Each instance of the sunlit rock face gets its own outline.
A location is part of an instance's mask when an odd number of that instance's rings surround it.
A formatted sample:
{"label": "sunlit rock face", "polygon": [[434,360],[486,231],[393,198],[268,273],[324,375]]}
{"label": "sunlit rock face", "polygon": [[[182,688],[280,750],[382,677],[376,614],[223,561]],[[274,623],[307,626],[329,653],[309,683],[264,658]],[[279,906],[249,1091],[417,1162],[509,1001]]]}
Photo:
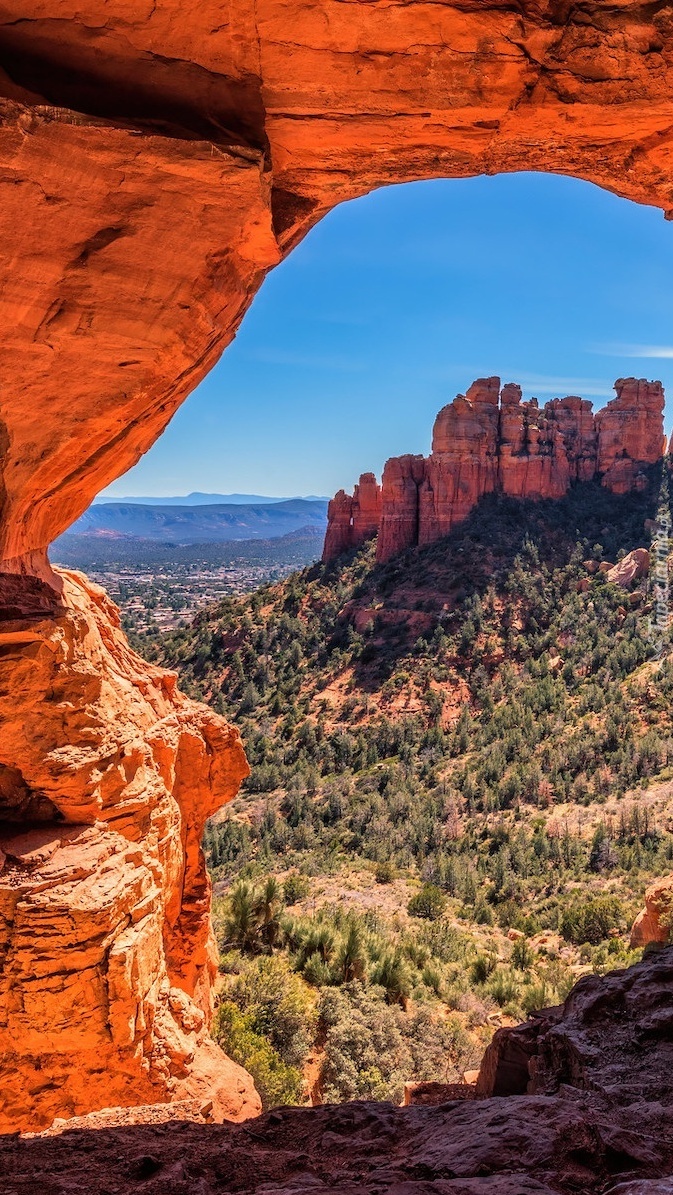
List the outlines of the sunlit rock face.
{"label": "sunlit rock face", "polygon": [[174,674],[144,663],[129,648],[119,626],[118,612],[102,590],[77,573],[62,573],[63,597],[46,611],[38,606],[0,624],[2,757],[0,791],[0,1130],[49,1124],[53,1118],[117,1104],[126,1105],[202,1096],[214,1100],[215,1116],[241,1119],[260,1110],[251,1079],[208,1039],[216,958],[210,920],[210,887],[199,842],[206,818],[235,794],[248,769],[238,733],[208,709],[179,695]]}
{"label": "sunlit rock face", "polygon": [[665,452],[665,442],[662,422],[664,405],[664,394],[660,383],[631,378],[618,380],[615,385],[618,397],[597,413],[595,420],[598,434],[598,454],[597,467],[605,485],[615,493],[624,493],[644,483],[644,479],[638,477],[637,463],[658,459]]}
{"label": "sunlit rock face", "polygon": [[[660,460],[665,450],[663,430],[664,393],[660,382],[621,378],[615,385],[618,396],[594,416],[590,402],[575,396],[553,399],[540,409],[536,398],[523,403],[520,386],[508,382],[501,390],[499,377],[474,381],[468,391],[440,410],[434,425],[431,456],[404,456],[390,459],[384,468],[381,491],[377,557],[382,562],[409,548],[429,544],[444,536],[465,519],[482,496],[496,491],[522,499],[561,499],[574,482],[598,479],[612,492],[623,494],[648,484],[643,468]],[[359,487],[351,498],[342,489],[330,503],[323,559],[329,561],[357,543],[353,533],[353,516]],[[375,531],[372,517],[369,534]]]}
{"label": "sunlit rock face", "polygon": [[631,946],[635,948],[647,946],[653,944],[662,945],[673,940],[673,876],[659,877],[645,892],[645,907],[640,911],[633,924],[631,932]]}
{"label": "sunlit rock face", "polygon": [[333,559],[350,549],[359,547],[378,532],[381,521],[381,488],[372,472],[361,475],[359,482],[354,488],[353,496],[340,489],[328,505],[328,526],[324,545],[323,558],[327,560]]}

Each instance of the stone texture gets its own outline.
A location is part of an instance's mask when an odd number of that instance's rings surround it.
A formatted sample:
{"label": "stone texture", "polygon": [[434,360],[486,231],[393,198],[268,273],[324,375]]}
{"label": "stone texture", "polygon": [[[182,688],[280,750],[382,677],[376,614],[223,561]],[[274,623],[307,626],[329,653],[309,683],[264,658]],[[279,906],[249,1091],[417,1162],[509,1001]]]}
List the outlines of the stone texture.
{"label": "stone texture", "polygon": [[[663,426],[663,391],[661,383],[622,379],[615,384],[618,396],[594,417],[591,403],[577,396],[553,399],[541,409],[535,398],[523,403],[520,386],[510,382],[501,387],[499,377],[480,379],[439,412],[434,427],[430,457],[404,456],[387,461],[383,474],[377,558],[383,562],[407,548],[429,544],[448,534],[456,524],[464,520],[482,496],[495,491],[514,497],[530,499],[560,499],[573,483],[601,478],[603,484],[618,494],[640,488],[647,480],[643,468],[660,460],[664,449]],[[341,489],[330,504],[323,559],[330,560],[357,543],[351,526],[359,492],[358,486],[352,498]],[[376,507],[372,502],[368,534],[374,534]]]}
{"label": "stone texture", "polygon": [[380,525],[382,498],[381,489],[373,473],[369,472],[361,475],[359,482],[354,488],[353,501],[353,517],[352,538],[353,546],[357,547],[377,534]]}
{"label": "stone texture", "polygon": [[650,568],[650,552],[644,548],[639,548],[631,551],[607,571],[606,575],[608,580],[622,587],[627,588],[635,581],[647,576]]}
{"label": "stone texture", "polygon": [[178,693],[175,674],[147,664],[131,651],[121,631],[118,611],[100,588],[75,573],[61,573],[63,593],[48,614],[41,609],[1,623],[0,722],[2,726],[0,865],[0,1131],[46,1125],[56,1116],[75,1115],[103,1107],[192,1098],[213,1100],[214,1116],[240,1119],[261,1109],[250,1078],[207,1038],[216,961],[210,918],[210,886],[199,841],[206,818],[233,796],[248,770],[239,735],[217,715]]}
{"label": "stone texture", "polygon": [[643,947],[653,943],[664,944],[670,940],[673,934],[673,876],[667,876],[656,880],[645,892],[645,906],[635,919],[631,932],[631,947]]}
{"label": "stone texture", "polygon": [[446,534],[470,512],[478,497],[495,490],[498,478],[499,400],[500,380],[496,377],[474,381],[464,396],[460,395],[438,413],[433,430],[432,451],[425,468],[426,485],[423,490],[419,514],[419,544],[427,544]]}
{"label": "stone texture", "polygon": [[353,496],[340,489],[328,503],[328,525],[326,531],[322,557],[325,562],[336,558],[343,553],[351,549],[353,542]]}
{"label": "stone texture", "polygon": [[406,455],[390,459],[384,468],[382,480],[381,523],[377,546],[377,559],[386,560],[418,543],[419,527],[419,489],[425,480],[425,459],[419,455]]}
{"label": "stone texture", "polygon": [[[673,1000],[673,947],[625,971],[582,979],[561,1008],[537,1015],[527,1028],[535,1094],[520,1091],[498,1097],[450,1100],[437,1107],[362,1103],[276,1110],[247,1125],[158,1124],[68,1132],[44,1138],[0,1140],[0,1170],[9,1176],[12,1195],[33,1195],[35,1180],[55,1195],[114,1189],[118,1195],[177,1195],[256,1192],[260,1195],[328,1195],[579,1195],[597,1195],[623,1191],[635,1195],[663,1195],[673,1173],[673,1087],[671,1083]],[[493,1058],[502,1058],[504,1042],[523,1030],[500,1030]]]}
{"label": "stone texture", "polygon": [[673,1109],[673,1086],[670,1069],[673,1062],[673,947],[653,953],[628,970],[610,972],[604,976],[586,975],[576,984],[563,1005],[536,1013],[524,1024],[512,1029],[499,1029],[485,1053],[477,1083],[477,1094],[482,1097],[524,1094],[556,1094],[565,1083],[577,1089],[599,1092],[619,1107],[643,1101],[660,1102]]}

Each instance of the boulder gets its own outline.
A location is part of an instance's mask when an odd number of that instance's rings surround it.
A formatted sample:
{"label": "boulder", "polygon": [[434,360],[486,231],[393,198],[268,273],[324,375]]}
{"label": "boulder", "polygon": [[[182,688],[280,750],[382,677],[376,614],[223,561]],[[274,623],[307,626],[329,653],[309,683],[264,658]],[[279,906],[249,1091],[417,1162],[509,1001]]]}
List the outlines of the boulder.
{"label": "boulder", "polygon": [[650,564],[650,552],[644,548],[638,548],[630,552],[607,571],[607,579],[612,582],[624,588],[630,587],[636,581],[648,575]]}
{"label": "boulder", "polygon": [[645,892],[645,907],[637,916],[631,928],[631,947],[643,947],[652,943],[665,944],[670,940],[673,934],[673,875],[657,879]]}

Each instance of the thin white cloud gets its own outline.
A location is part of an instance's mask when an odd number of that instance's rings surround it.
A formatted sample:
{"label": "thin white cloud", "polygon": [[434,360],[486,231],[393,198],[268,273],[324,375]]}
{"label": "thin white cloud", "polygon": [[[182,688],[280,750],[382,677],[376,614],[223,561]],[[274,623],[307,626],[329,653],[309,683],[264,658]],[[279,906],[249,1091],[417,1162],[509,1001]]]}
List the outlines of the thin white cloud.
{"label": "thin white cloud", "polygon": [[606,397],[614,397],[614,387],[610,382],[604,379],[535,374],[516,368],[496,368],[492,369],[469,365],[452,365],[450,369],[424,369],[420,367],[414,370],[414,377],[432,381],[439,381],[458,386],[461,392],[465,392],[471,381],[479,377],[489,376],[492,372],[500,377],[503,384],[509,382],[518,383],[527,394],[538,395],[550,395],[562,397],[572,395],[601,398]]}
{"label": "thin white cloud", "polygon": [[503,381],[516,381],[527,391],[542,394],[550,394],[561,397],[569,395],[577,395],[583,397],[614,397],[614,387],[610,384],[601,379],[591,378],[530,374],[523,371],[511,371],[506,375],[502,373]]}
{"label": "thin white cloud", "polygon": [[330,371],[358,372],[365,368],[363,362],[348,356],[294,353],[290,351],[257,349],[246,353],[249,358],[265,364]]}
{"label": "thin white cloud", "polygon": [[673,359],[673,346],[661,345],[642,345],[617,342],[610,344],[590,346],[589,351],[595,354],[605,356],[613,356],[629,358],[658,359]]}

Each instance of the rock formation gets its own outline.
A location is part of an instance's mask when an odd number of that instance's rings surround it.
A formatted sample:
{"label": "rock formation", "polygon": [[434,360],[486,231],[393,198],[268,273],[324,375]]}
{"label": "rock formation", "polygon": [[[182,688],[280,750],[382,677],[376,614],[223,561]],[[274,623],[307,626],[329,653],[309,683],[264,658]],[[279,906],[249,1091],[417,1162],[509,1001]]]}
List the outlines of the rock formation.
{"label": "rock formation", "polygon": [[670,1074],[670,1031],[673,1024],[673,947],[656,952],[629,969],[609,972],[605,976],[586,975],[575,985],[563,1005],[534,1013],[527,1022],[512,1029],[499,1029],[484,1054],[477,1083],[477,1095],[484,1097],[558,1093],[564,1083],[578,1090],[598,1092],[622,1107],[644,1100],[660,1100],[673,1111],[673,1087]]}
{"label": "rock formation", "polygon": [[665,453],[665,443],[661,415],[663,408],[663,396],[661,384],[631,378],[618,380],[614,385],[618,396],[596,414],[596,426],[598,434],[598,458],[597,467],[605,485],[615,493],[625,493],[645,482],[638,476],[637,463],[655,460]]}
{"label": "rock formation", "polygon": [[631,932],[631,947],[638,948],[653,944],[665,944],[673,939],[673,875],[657,879],[645,892],[645,906],[634,921]]}
{"label": "rock formation", "polygon": [[609,581],[624,588],[629,588],[635,581],[647,576],[650,568],[650,552],[644,548],[637,548],[625,555],[623,559],[607,570],[606,576]]}
{"label": "rock formation", "polygon": [[544,1010],[520,1028],[500,1031],[482,1066],[482,1098],[444,1102],[440,1107],[359,1102],[312,1108],[280,1108],[248,1125],[155,1124],[62,1133],[56,1136],[0,1141],[0,1166],[18,1195],[32,1195],[36,1174],[44,1188],[56,1192],[114,1190],[120,1195],[199,1191],[199,1195],[256,1190],[271,1195],[295,1195],[307,1191],[345,1195],[519,1195],[669,1195],[673,1167],[673,1090],[670,1079],[673,1012],[673,947],[625,971],[583,978],[561,1008]]}
{"label": "rock formation", "polygon": [[381,521],[377,553],[386,552],[386,558],[418,543],[419,525],[419,488],[425,477],[425,462],[422,456],[407,455],[387,461],[382,480]]}
{"label": "rock formation", "polygon": [[333,559],[348,550],[361,546],[365,541],[378,533],[381,521],[381,489],[373,473],[366,473],[361,476],[352,496],[340,489],[328,505],[328,521],[324,549],[324,559]]}
{"label": "rock formation", "polygon": [[[0,1073],[7,1123],[23,1123],[30,1098],[42,1120],[62,1101],[70,1111],[96,1106],[103,1086],[124,1100],[161,1099],[199,1053],[196,1007],[207,1003],[207,889],[195,844],[204,812],[231,794],[243,768],[239,747],[221,722],[179,697],[170,678],[140,664],[125,646],[114,616],[96,591],[51,570],[46,549],[104,487],[135,463],[229,343],[265,274],[333,206],[382,185],[413,179],[544,169],[592,181],[633,200],[673,211],[672,103],[673,27],[669,6],[497,4],[386,5],[315,0],[245,0],[225,8],[208,0],[188,11],[176,0],[141,7],[122,0],[92,0],[85,10],[61,0],[9,0],[0,17],[0,229],[0,288],[5,339],[0,364],[0,570],[7,622],[1,669],[0,795],[16,824],[86,825],[43,860],[7,835],[2,946],[10,1074]],[[71,1055],[60,1052],[58,1027],[46,1042],[47,994],[73,977],[85,956],[93,981],[70,1007]],[[137,850],[139,908],[154,910],[134,922],[127,889],[114,927],[106,877],[119,873],[119,854]],[[107,969],[108,952],[123,932],[138,944],[142,926],[146,947],[124,951],[134,976]],[[56,941],[40,918],[61,874],[65,888],[56,898],[69,931]],[[107,998],[118,990],[129,1005],[125,1031],[107,1022]],[[59,952],[85,930],[87,918],[97,929],[81,950]],[[75,849],[87,852],[88,886],[78,870],[70,871]],[[423,504],[441,512],[444,498],[433,494]],[[134,991],[146,993],[135,1014]]]}
{"label": "rock formation", "polygon": [[[622,378],[614,384],[618,396],[594,416],[590,402],[575,396],[550,400],[541,410],[535,398],[523,403],[520,387],[510,382],[500,390],[500,378],[480,379],[439,412],[435,423],[430,457],[404,456],[388,460],[383,473],[377,548],[377,559],[384,561],[409,548],[434,542],[464,520],[482,496],[495,490],[514,497],[535,499],[563,497],[574,482],[598,479],[614,493],[624,493],[648,483],[642,467],[658,462],[664,453],[663,420],[664,395],[661,383]],[[363,541],[352,534],[358,487],[352,499],[342,489],[330,503],[323,559],[327,561]],[[373,503],[368,535],[376,532]],[[368,473],[369,485],[373,488],[376,480]]]}
{"label": "rock formation", "polygon": [[213,1099],[215,1116],[239,1119],[260,1111],[252,1080],[208,1039],[216,961],[210,919],[210,887],[199,842],[206,818],[233,796],[248,770],[239,735],[212,711],[179,695],[174,674],[147,664],[130,650],[120,629],[118,612],[102,590],[75,573],[62,573],[63,598],[44,610],[39,604],[0,624],[2,657],[0,807],[0,1131],[48,1125],[54,1119],[112,1105],[141,1104],[193,1097]]}

